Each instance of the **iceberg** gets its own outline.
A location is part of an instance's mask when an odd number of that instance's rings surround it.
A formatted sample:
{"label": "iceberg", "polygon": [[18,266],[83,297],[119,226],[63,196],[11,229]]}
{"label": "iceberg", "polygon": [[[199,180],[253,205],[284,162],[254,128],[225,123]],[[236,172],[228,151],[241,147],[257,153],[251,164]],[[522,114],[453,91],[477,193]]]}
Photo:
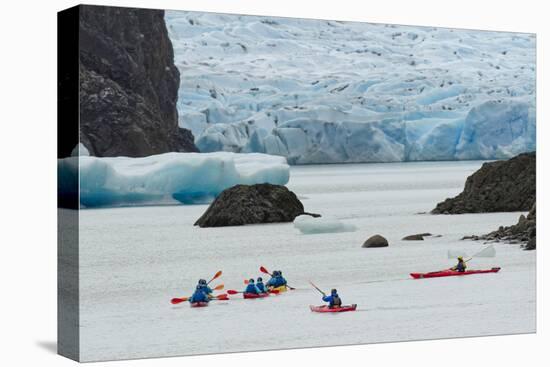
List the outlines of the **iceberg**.
{"label": "iceberg", "polygon": [[345,223],[335,218],[327,218],[321,217],[317,218],[306,216],[298,216],[294,221],[294,227],[298,229],[302,234],[315,234],[330,233],[349,232],[353,232],[357,230],[356,226],[351,224]]}
{"label": "iceberg", "polygon": [[285,158],[258,153],[244,154],[225,152],[215,153],[168,153],[140,158],[118,157],[108,157],[104,158],[88,156],[70,157],[58,160],[58,172],[60,192],[69,195],[76,185],[74,181],[80,179],[80,205],[87,208],[100,207],[178,203],[189,204],[206,203],[212,200],[222,191],[237,184],[248,184],[267,183],[285,185],[289,179],[289,167]]}
{"label": "iceberg", "polygon": [[167,11],[165,18],[174,49],[175,62],[181,73],[178,106],[180,126],[191,129],[200,152],[257,152],[287,157],[290,164],[343,163],[483,159],[502,159],[536,149],[535,97],[536,37],[531,34],[315,20],[176,11]]}

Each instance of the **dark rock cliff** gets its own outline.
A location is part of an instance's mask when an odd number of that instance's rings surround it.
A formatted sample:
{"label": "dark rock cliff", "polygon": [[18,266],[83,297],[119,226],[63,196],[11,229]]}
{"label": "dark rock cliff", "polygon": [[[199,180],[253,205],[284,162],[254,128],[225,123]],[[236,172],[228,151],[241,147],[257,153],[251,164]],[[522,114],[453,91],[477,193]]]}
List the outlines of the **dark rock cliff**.
{"label": "dark rock cliff", "polygon": [[197,151],[191,131],[179,128],[176,104],[180,79],[179,72],[175,65],[172,45],[168,35],[164,19],[164,11],[157,10],[82,5],[80,9],[79,35],[80,79],[80,140],[94,156],[130,156],[135,157],[174,151],[180,152]]}
{"label": "dark rock cliff", "polygon": [[536,152],[521,154],[508,160],[486,163],[475,173],[468,177],[463,192],[454,198],[447,199],[439,204],[432,210],[432,214],[450,214],[519,211],[529,211],[533,206],[536,200]]}

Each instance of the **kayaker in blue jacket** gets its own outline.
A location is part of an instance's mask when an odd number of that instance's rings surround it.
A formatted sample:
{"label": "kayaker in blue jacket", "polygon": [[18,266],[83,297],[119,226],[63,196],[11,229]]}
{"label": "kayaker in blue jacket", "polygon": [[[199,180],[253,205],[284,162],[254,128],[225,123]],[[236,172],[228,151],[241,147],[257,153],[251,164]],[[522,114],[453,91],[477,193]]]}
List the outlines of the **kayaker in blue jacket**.
{"label": "kayaker in blue jacket", "polygon": [[458,262],[456,266],[450,269],[460,272],[465,272],[465,271],[467,267],[466,263],[463,258],[462,256],[461,256],[457,258]]}
{"label": "kayaker in blue jacket", "polygon": [[211,297],[211,293],[212,295],[213,291],[208,285],[206,280],[204,279],[200,279],[198,283],[198,286],[199,288],[200,286],[210,299]]}
{"label": "kayaker in blue jacket", "polygon": [[339,307],[343,304],[338,294],[336,289],[332,289],[330,294],[329,296],[325,295],[322,297],[322,300],[329,303],[328,307],[331,308]]}
{"label": "kayaker in blue jacket", "polygon": [[262,277],[258,277],[256,282],[256,286],[260,293],[267,293],[268,291],[263,282],[263,281]]}
{"label": "kayaker in blue jacket", "polygon": [[201,285],[197,285],[196,289],[192,296],[190,297],[189,302],[193,303],[200,302],[209,302],[210,300],[209,296]]}
{"label": "kayaker in blue jacket", "polygon": [[254,283],[254,279],[250,279],[244,293],[255,294],[259,294],[260,292],[259,290]]}
{"label": "kayaker in blue jacket", "polygon": [[277,270],[273,271],[272,277],[266,284],[267,287],[277,288],[282,286],[286,286],[288,284],[287,283],[286,279],[282,276],[282,272],[280,270]]}

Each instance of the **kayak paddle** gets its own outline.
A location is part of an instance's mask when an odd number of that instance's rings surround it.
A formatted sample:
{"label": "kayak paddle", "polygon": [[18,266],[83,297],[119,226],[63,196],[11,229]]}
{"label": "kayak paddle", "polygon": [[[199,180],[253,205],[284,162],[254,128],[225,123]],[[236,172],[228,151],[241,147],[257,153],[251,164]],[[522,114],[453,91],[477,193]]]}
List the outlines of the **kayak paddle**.
{"label": "kayak paddle", "polygon": [[[271,276],[272,277],[273,277],[272,273],[269,272],[265,267],[261,266],[260,269],[260,271]],[[285,286],[291,290],[295,290],[296,289],[292,287],[287,284],[287,285]]]}
{"label": "kayak paddle", "polygon": [[321,290],[315,285],[310,281],[308,282],[318,291],[324,296],[326,296],[325,292],[324,292]]}
{"label": "kayak paddle", "polygon": [[228,294],[221,294],[220,295],[214,296],[215,297],[211,299],[213,300],[229,300],[229,299],[227,295]]}
{"label": "kayak paddle", "polygon": [[173,298],[171,301],[172,304],[178,304],[189,300],[190,297],[183,297],[181,298]]}
{"label": "kayak paddle", "polygon": [[[493,246],[494,245],[490,245],[485,248],[471,256],[469,259],[464,260],[465,263],[469,262],[477,256],[483,253],[487,250]],[[452,267],[444,270],[456,270],[455,267]],[[437,272],[433,272],[431,273],[435,273]]]}
{"label": "kayak paddle", "polygon": [[216,279],[222,275],[222,271],[221,270],[217,272],[211,280],[206,283],[209,284],[215,279]]}
{"label": "kayak paddle", "polygon": [[[189,297],[184,297],[180,298],[173,298],[171,301],[172,304],[178,304],[189,300],[191,298]],[[227,294],[219,294],[221,295],[214,296],[210,299],[213,300],[229,300]]]}
{"label": "kayak paddle", "polygon": [[[179,304],[179,303],[187,301],[190,297],[184,297],[180,298],[173,298],[171,301],[172,304]],[[221,284],[213,288],[213,290],[221,290],[224,288],[224,284]]]}

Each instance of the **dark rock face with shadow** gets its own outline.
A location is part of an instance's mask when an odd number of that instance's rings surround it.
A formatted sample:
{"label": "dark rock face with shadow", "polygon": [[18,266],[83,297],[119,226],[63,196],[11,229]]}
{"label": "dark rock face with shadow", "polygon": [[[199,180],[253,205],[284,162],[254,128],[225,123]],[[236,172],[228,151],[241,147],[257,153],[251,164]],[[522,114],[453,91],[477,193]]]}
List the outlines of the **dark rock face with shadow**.
{"label": "dark rock face with shadow", "polygon": [[167,33],[163,10],[123,8],[82,5],[80,9],[79,38],[80,120],[80,140],[94,156],[124,156],[137,157],[168,152],[188,152],[197,151],[192,134],[189,130],[178,127],[178,117],[176,105],[180,79],[179,72],[174,63],[173,47]]}

